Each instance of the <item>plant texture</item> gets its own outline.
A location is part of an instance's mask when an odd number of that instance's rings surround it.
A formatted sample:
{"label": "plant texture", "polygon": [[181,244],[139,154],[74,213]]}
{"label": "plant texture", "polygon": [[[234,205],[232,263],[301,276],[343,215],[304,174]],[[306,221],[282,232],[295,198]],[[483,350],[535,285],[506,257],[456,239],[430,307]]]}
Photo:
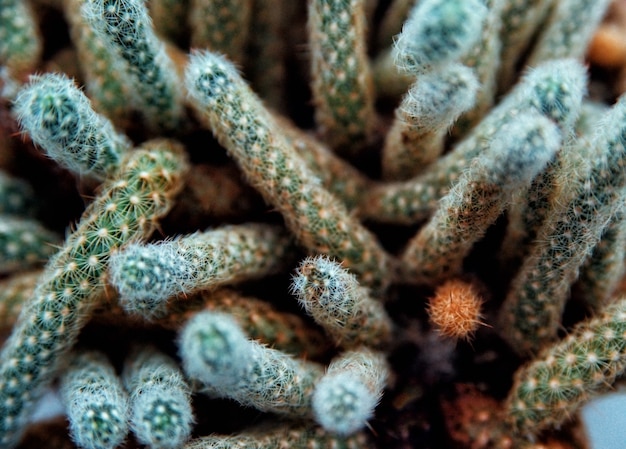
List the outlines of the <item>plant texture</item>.
{"label": "plant texture", "polygon": [[128,433],[128,396],[115,372],[113,367],[104,354],[94,351],[72,354],[67,368],[61,378],[61,392],[62,400],[66,407],[72,438],[79,447],[87,449],[112,449],[123,443]]}
{"label": "plant texture", "polygon": [[263,411],[269,411],[295,417],[310,417],[312,413],[311,400],[313,389],[322,372],[321,367],[314,363],[295,359],[280,351],[269,348],[247,338],[235,321],[226,314],[207,312],[201,312],[189,320],[180,333],[180,353],[186,373],[192,378],[201,382],[201,389],[211,395],[218,397],[229,397],[244,405],[252,406]]}
{"label": "plant texture", "polygon": [[365,0],[314,0],[309,3],[308,25],[311,49],[311,70],[319,74],[313,81],[312,86],[314,100],[317,104],[316,113],[317,126],[323,138],[331,147],[344,152],[361,148],[372,137],[375,118],[373,88],[370,70],[364,45],[365,26]]}
{"label": "plant texture", "polygon": [[32,219],[0,214],[0,273],[6,273],[44,264],[56,251],[60,240],[56,234],[43,227],[40,223]]}
{"label": "plant texture", "polygon": [[228,226],[195,234],[169,241],[147,245],[136,244],[127,246],[121,251],[111,256],[110,273],[110,283],[119,291],[122,305],[127,311],[149,317],[164,313],[165,302],[172,296],[183,295],[229,283],[234,283],[249,279],[259,278],[280,270],[292,251],[290,238],[281,228],[257,224]]}
{"label": "plant texture", "polygon": [[388,257],[373,235],[349,215],[344,206],[332,195],[319,185],[319,180],[288,144],[275,121],[229,62],[216,54],[203,52],[194,54],[186,72],[186,83],[195,107],[220,141],[237,161],[252,183],[264,196],[266,200],[281,211],[288,227],[296,235],[298,242],[311,251],[325,253],[341,260],[358,274],[364,283],[380,290],[388,283]]}
{"label": "plant texture", "polygon": [[142,346],[133,349],[126,359],[123,375],[124,385],[129,393],[130,409],[130,427],[138,440],[149,448],[158,449],[178,448],[188,440],[194,419],[191,407],[190,396],[190,389],[186,382],[180,369],[174,360],[152,347]]}
{"label": "plant texture", "polygon": [[470,339],[482,321],[481,307],[483,302],[475,287],[470,283],[455,279],[450,279],[437,287],[433,297],[429,299],[428,312],[430,321],[442,335],[456,339]]}
{"label": "plant texture", "polygon": [[396,112],[396,119],[387,135],[382,153],[382,164],[384,176],[389,179],[399,180],[412,178],[440,156],[444,152],[445,134],[459,116],[474,105],[478,83],[475,75],[470,69],[459,64],[452,63],[431,71],[420,77],[411,87]]}
{"label": "plant texture", "polygon": [[[0,0],[0,449],[44,447],[262,448],[362,448],[581,449],[591,447],[579,408],[595,395],[609,391],[623,375],[626,230],[624,203],[626,188],[626,2],[613,0]],[[41,422],[44,400],[63,396],[68,406],[56,419]],[[121,380],[129,411],[96,410],[103,401],[118,400]]]}
{"label": "plant texture", "polygon": [[376,346],[380,346],[388,342],[391,336],[392,324],[382,304],[370,296],[368,291],[358,283],[356,277],[338,263],[323,256],[309,257],[302,261],[292,278],[291,291],[305,311],[329,334],[338,345],[348,347],[364,344]]}
{"label": "plant texture", "polygon": [[73,81],[62,75],[42,75],[31,77],[28,85],[21,89],[15,101],[15,112],[22,127],[38,146],[42,147],[47,154],[61,165],[81,174],[89,174],[102,178],[116,171],[124,154],[130,149],[131,145],[127,137],[116,132],[110,121],[93,110],[89,100],[75,85]]}
{"label": "plant texture", "polygon": [[431,219],[408,244],[402,255],[404,278],[407,282],[435,283],[460,273],[463,259],[469,252],[473,243],[477,241],[504,210],[514,191],[527,186],[538,173],[542,171],[558,149],[561,143],[559,133],[555,125],[542,115],[535,114],[521,114],[503,125],[494,135],[487,150],[475,159],[446,196],[441,199],[437,210]]}
{"label": "plant texture", "polygon": [[443,0],[426,0],[416,3],[395,42],[393,57],[397,66],[403,70],[415,75],[424,73],[442,64],[459,59],[476,43],[480,36],[481,29],[487,14],[487,7],[479,0],[462,1],[458,0],[447,1]]}
{"label": "plant texture", "polygon": [[601,130],[589,146],[582,140],[577,151],[568,152],[569,159],[563,163],[564,169],[557,175],[559,179],[552,198],[550,212],[540,230],[533,246],[514,280],[500,314],[501,325],[509,342],[521,353],[538,352],[546,343],[555,341],[557,337],[556,323],[560,322],[568,292],[582,264],[600,238],[603,230],[610,219],[620,208],[621,190],[625,182],[624,159],[623,123],[626,106],[626,97],[622,97],[606,115]]}
{"label": "plant texture", "polygon": [[328,431],[342,435],[350,435],[363,428],[369,419],[373,416],[374,410],[380,399],[388,377],[388,369],[383,355],[363,348],[357,350],[345,352],[332,361],[326,372],[318,382],[313,393],[312,405],[316,420]]}
{"label": "plant texture", "polygon": [[145,5],[139,0],[89,0],[84,2],[82,13],[97,35],[107,46],[108,51],[119,57],[114,60],[126,63],[117,67],[129,75],[125,80],[133,87],[130,91],[148,126],[155,130],[163,128],[171,131],[181,125],[183,111],[182,98],[183,94],[174,64],[166,52],[164,43],[157,38]]}
{"label": "plant texture", "polygon": [[27,3],[19,0],[3,0],[0,4],[1,13],[0,18],[0,64],[7,67],[13,75],[19,77],[35,68],[42,51],[42,41],[31,6]]}
{"label": "plant texture", "polygon": [[132,153],[117,173],[83,214],[83,218],[60,250],[48,263],[29,302],[0,353],[0,445],[7,446],[17,443],[29,413],[45,386],[52,382],[62,356],[71,348],[103,289],[103,278],[111,252],[124,243],[148,237],[154,228],[157,219],[169,209],[173,195],[180,189],[180,181],[185,165],[184,158],[171,151],[172,142],[159,141],[146,144],[145,148]]}

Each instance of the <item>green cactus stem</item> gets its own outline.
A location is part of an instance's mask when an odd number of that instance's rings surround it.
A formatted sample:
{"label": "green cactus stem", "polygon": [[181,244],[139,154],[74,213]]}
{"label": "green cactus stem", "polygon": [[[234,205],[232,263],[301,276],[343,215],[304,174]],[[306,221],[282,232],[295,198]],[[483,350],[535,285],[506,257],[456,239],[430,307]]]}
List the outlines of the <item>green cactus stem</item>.
{"label": "green cactus stem", "polygon": [[382,154],[383,175],[386,179],[398,181],[412,178],[416,176],[443,153],[446,134],[459,115],[473,106],[479,86],[477,79],[472,70],[460,64],[450,63],[427,73],[420,77],[411,87],[395,112],[395,119],[386,136]]}
{"label": "green cactus stem", "polygon": [[9,215],[0,214],[0,274],[5,274],[20,270],[31,268],[45,264],[49,257],[56,253],[61,240],[57,234],[47,229],[40,223],[33,219]]}
{"label": "green cactus stem", "polygon": [[544,61],[561,58],[573,58],[582,60],[595,31],[607,10],[611,2],[610,0],[597,0],[593,1],[581,0],[561,0],[555,2],[547,19],[547,23],[542,28],[542,32],[526,62],[528,66],[536,66]]}
{"label": "green cactus stem", "polygon": [[322,374],[321,365],[294,358],[278,350],[269,348],[255,341],[248,339],[234,319],[227,314],[204,311],[197,314],[186,323],[179,336],[179,350],[185,372],[192,379],[201,382],[201,391],[216,397],[228,397],[244,405],[254,407],[262,411],[276,413],[296,417],[312,417],[311,398],[315,384]]}
{"label": "green cactus stem", "polygon": [[281,227],[261,224],[243,224],[223,227],[152,244],[131,244],[110,257],[109,281],[119,292],[122,306],[130,313],[139,314],[147,318],[164,313],[167,300],[174,296],[184,296],[200,290],[262,277],[280,271],[289,261],[294,250],[291,244],[291,238]]}
{"label": "green cactus stem", "polygon": [[116,171],[124,154],[130,150],[131,144],[128,138],[116,131],[109,120],[92,109],[90,101],[76,86],[72,80],[61,74],[45,74],[30,77],[29,84],[20,90],[15,101],[14,112],[23,130],[29,134],[35,144],[41,147],[47,154],[61,165],[80,174],[87,174],[103,179]]}
{"label": "green cactus stem", "polygon": [[[192,48],[207,49],[224,55],[240,66],[244,63],[246,47],[250,33],[253,8],[253,0],[190,0],[188,19],[190,27],[191,41]],[[280,9],[273,5],[272,9]]]}
{"label": "green cactus stem", "polygon": [[193,105],[221,143],[238,163],[251,184],[259,190],[266,200],[282,213],[288,227],[300,243],[309,250],[326,254],[341,260],[358,275],[363,283],[376,289],[384,289],[389,282],[388,272],[389,258],[373,235],[352,217],[338,199],[320,186],[318,179],[289,145],[270,114],[237,73],[234,67],[222,57],[208,52],[200,52],[192,55],[186,74],[187,87],[190,93]]}
{"label": "green cactus stem", "polygon": [[311,57],[311,71],[314,75],[311,87],[316,108],[315,115],[318,130],[325,142],[336,151],[346,154],[356,154],[371,140],[376,119],[374,107],[373,83],[365,43],[366,20],[364,0],[310,0],[308,16],[309,42]]}
{"label": "green cactus stem", "polygon": [[454,146],[452,151],[433,163],[427,172],[408,181],[380,184],[371,189],[363,196],[359,213],[361,217],[380,222],[403,224],[414,224],[428,217],[436,209],[439,199],[446,195],[463,172],[468,169],[472,160],[487,149],[493,136],[508,118],[525,111],[536,110],[558,124],[565,138],[573,134],[573,127],[579,114],[587,80],[585,68],[579,63],[573,60],[555,60],[543,64],[526,75],[514,90],[475,127],[468,136]]}
{"label": "green cactus stem", "polygon": [[252,429],[230,436],[213,435],[199,438],[189,442],[183,449],[235,449],[243,447],[250,449],[273,449],[278,447],[287,446],[294,449],[309,449],[315,447],[321,447],[337,449],[374,449],[374,445],[364,431],[348,437],[337,436],[320,428],[314,428],[313,426],[297,427],[293,425],[289,426],[283,423],[282,425],[265,426],[260,428]]}
{"label": "green cactus stem", "polygon": [[16,215],[23,216],[33,216],[36,209],[36,197],[33,189],[28,182],[19,178],[12,176],[4,170],[0,169],[0,214]]}
{"label": "green cactus stem", "polygon": [[11,74],[18,79],[33,71],[39,62],[43,48],[42,40],[40,35],[38,23],[29,3],[21,0],[1,0],[0,5],[0,66],[6,66]]}
{"label": "green cactus stem", "polygon": [[11,447],[17,444],[33,406],[45,387],[52,379],[63,355],[70,349],[104,289],[104,277],[110,254],[125,243],[147,238],[155,228],[157,219],[170,209],[172,196],[180,190],[181,180],[186,163],[181,155],[171,151],[181,151],[177,144],[170,141],[161,140],[146,143],[143,148],[131,153],[114,178],[107,182],[99,195],[85,211],[82,218],[61,249],[48,263],[34,293],[0,353],[0,446]]}
{"label": "green cactus stem", "polygon": [[104,41],[97,35],[81,13],[81,8],[86,0],[63,0],[63,11],[68,24],[72,42],[76,49],[80,71],[85,81],[85,88],[95,110],[109,118],[115,125],[123,127],[128,125],[132,108],[128,101],[130,95],[129,86],[123,78],[123,70],[119,68],[114,56],[108,49]]}
{"label": "green cactus stem", "polygon": [[305,310],[332,338],[338,346],[353,347],[360,345],[382,346],[391,339],[392,323],[381,302],[371,297],[367,289],[359,285],[356,277],[338,263],[323,256],[307,257],[301,262],[292,278],[291,292]]}
{"label": "green cactus stem", "polygon": [[573,416],[577,409],[595,395],[610,391],[615,378],[623,373],[626,368],[624,356],[626,339],[626,299],[622,298],[603,308],[598,315],[579,324],[565,339],[548,347],[533,361],[518,371],[515,377],[515,381],[507,400],[508,423],[517,437],[521,439],[528,439],[537,435],[544,429],[556,427]]}
{"label": "green cactus stem", "polygon": [[152,449],[175,449],[181,447],[190,437],[194,419],[191,406],[190,389],[185,380],[181,371],[175,361],[152,346],[136,346],[126,358],[122,378],[130,397],[130,426],[138,441],[142,444]]}
{"label": "green cactus stem", "polygon": [[521,113],[509,122],[505,122],[494,135],[488,149],[477,158],[445,197],[441,199],[437,210],[431,219],[408,244],[401,257],[402,281],[412,283],[426,283],[432,285],[460,273],[464,257],[468,255],[474,243],[484,235],[487,229],[505,209],[514,192],[527,186],[553,157],[560,146],[560,133],[553,123],[535,111]]}
{"label": "green cactus stem", "polygon": [[153,131],[175,131],[181,126],[184,114],[183,105],[183,90],[173,61],[166,52],[164,43],[156,36],[144,2],[140,0],[85,0],[82,10],[83,15],[96,34],[105,44],[110,52],[115,55],[119,63],[119,69],[128,75],[125,79],[131,86],[132,99],[143,116],[147,127]]}
{"label": "green cactus stem", "polygon": [[78,447],[86,449],[114,449],[124,442],[128,433],[128,396],[112,365],[105,355],[96,351],[72,353],[68,366],[62,374],[60,382],[60,390],[62,401],[66,408],[72,438]]}
{"label": "green cactus stem", "polygon": [[415,75],[422,74],[446,63],[460,59],[477,43],[487,14],[487,9],[481,0],[421,0],[414,5],[407,20],[404,25],[402,31],[396,38],[393,52],[395,63],[401,70]]}
{"label": "green cactus stem", "polygon": [[362,429],[372,417],[384,390],[389,373],[389,369],[383,355],[365,348],[360,348],[356,350],[344,352],[332,360],[326,372],[318,382],[313,393],[313,408],[316,420],[325,430],[342,435],[351,435]]}
{"label": "green cactus stem", "polygon": [[618,102],[607,114],[598,133],[591,144],[581,140],[574,151],[567,152],[563,167],[557,175],[556,189],[550,202],[550,212],[538,234],[534,244],[517,275],[512,282],[508,295],[500,311],[500,325],[505,337],[516,351],[526,355],[538,352],[546,344],[555,341],[565,305],[571,286],[578,275],[580,268],[599,240],[603,229],[620,206],[620,196],[626,180],[624,134],[624,123],[626,119],[626,97],[621,97]]}

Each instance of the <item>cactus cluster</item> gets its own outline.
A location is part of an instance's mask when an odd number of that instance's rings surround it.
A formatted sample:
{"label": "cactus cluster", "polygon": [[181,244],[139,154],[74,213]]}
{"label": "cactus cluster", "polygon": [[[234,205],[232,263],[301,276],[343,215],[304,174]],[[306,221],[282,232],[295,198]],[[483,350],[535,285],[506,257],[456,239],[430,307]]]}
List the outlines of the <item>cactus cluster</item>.
{"label": "cactus cluster", "polygon": [[[477,449],[586,447],[576,412],[587,400],[610,389],[624,375],[626,239],[626,95],[616,95],[615,74],[590,69],[585,52],[604,15],[619,14],[618,0],[357,0],[0,0],[0,448],[34,448],[46,433],[61,447],[106,448],[347,448],[470,447]],[[37,418],[49,392],[63,405],[61,421]]]}

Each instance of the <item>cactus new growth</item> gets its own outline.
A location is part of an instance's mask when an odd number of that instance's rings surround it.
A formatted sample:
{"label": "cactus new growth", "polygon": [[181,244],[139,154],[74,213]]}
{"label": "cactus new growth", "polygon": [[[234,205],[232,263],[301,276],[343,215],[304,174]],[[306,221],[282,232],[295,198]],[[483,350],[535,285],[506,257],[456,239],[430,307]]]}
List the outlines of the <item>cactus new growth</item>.
{"label": "cactus new growth", "polygon": [[391,335],[392,324],[382,304],[370,296],[368,291],[358,283],[356,277],[338,263],[324,256],[309,257],[301,262],[292,278],[291,291],[305,310],[333,339],[339,346],[350,347],[361,344],[380,346],[388,342]]}
{"label": "cactus new growth", "polygon": [[95,351],[73,354],[67,367],[61,378],[61,384],[60,389],[62,400],[66,407],[72,438],[80,448],[89,449],[112,449],[119,446],[126,438],[128,431],[128,396],[115,372],[113,367],[104,354]]}
{"label": "cactus new growth", "polygon": [[394,48],[394,59],[397,66],[406,72],[416,75],[421,74],[450,61],[458,60],[466,54],[479,39],[483,23],[487,15],[487,8],[481,0],[424,0],[416,3],[403,27],[402,31],[396,38]]}
{"label": "cactus new growth", "polygon": [[171,449],[178,448],[188,440],[194,419],[190,401],[190,389],[185,380],[181,371],[174,360],[152,347],[141,346],[134,348],[127,357],[122,375],[124,384],[129,393],[130,411],[130,427],[139,442],[152,449]]}
{"label": "cactus new growth", "polygon": [[148,245],[135,244],[128,246],[111,257],[110,268],[110,283],[120,292],[122,306],[130,313],[142,314],[147,318],[164,313],[166,301],[172,296],[183,295],[229,283],[258,278],[279,271],[292,250],[290,238],[281,228],[260,224],[228,226],[167,241]]}
{"label": "cactus new growth", "polygon": [[81,174],[90,174],[101,178],[112,174],[118,167],[123,156],[130,149],[131,144],[127,137],[116,132],[109,120],[93,110],[89,100],[72,81],[63,75],[50,74],[31,77],[29,84],[20,91],[15,101],[14,111],[22,127],[38,146],[42,147],[47,154],[61,165]]}
{"label": "cactus new growth", "polygon": [[384,357],[380,354],[364,348],[360,348],[356,350],[345,352],[332,361],[326,372],[316,385],[313,395],[313,409],[316,419],[326,430],[342,435],[350,435],[362,429],[373,415],[375,408],[379,402],[388,377],[388,369]]}
{"label": "cactus new growth", "polygon": [[[579,449],[593,447],[580,406],[593,395],[609,391],[624,375],[626,263],[626,0],[0,0],[0,449],[45,447],[254,448],[395,449],[456,446],[477,449]],[[60,389],[67,405],[67,417],[39,423],[50,396],[57,397]]]}
{"label": "cactus new growth", "polygon": [[485,324],[481,312],[482,300],[475,287],[470,283],[457,279],[450,279],[437,287],[433,297],[429,299],[428,312],[430,321],[442,335],[456,339],[470,339],[479,326]]}
{"label": "cactus new growth", "polygon": [[180,333],[180,353],[185,371],[192,379],[200,381],[202,390],[213,396],[229,397],[244,405],[252,406],[263,411],[270,411],[295,417],[311,417],[311,398],[314,386],[322,374],[322,368],[315,363],[295,359],[280,351],[269,348],[247,338],[238,325],[228,314],[207,312],[201,312],[189,320]]}
{"label": "cactus new growth", "polygon": [[413,84],[395,113],[396,117],[392,126],[387,135],[382,153],[382,166],[384,176],[388,179],[400,180],[414,177],[443,153],[446,133],[458,116],[473,106],[478,88],[478,82],[472,70],[455,62],[429,72],[422,76]]}

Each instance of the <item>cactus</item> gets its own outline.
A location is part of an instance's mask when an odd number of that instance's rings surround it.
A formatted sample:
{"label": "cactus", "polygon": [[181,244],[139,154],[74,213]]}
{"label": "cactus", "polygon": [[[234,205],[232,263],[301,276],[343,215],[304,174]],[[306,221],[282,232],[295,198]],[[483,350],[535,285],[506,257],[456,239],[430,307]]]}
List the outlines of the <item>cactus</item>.
{"label": "cactus", "polygon": [[124,81],[123,70],[118,69],[114,55],[108,50],[104,41],[97,35],[81,13],[81,7],[85,0],[63,0],[63,12],[69,26],[71,39],[76,47],[81,72],[85,80],[85,87],[95,110],[106,116],[118,126],[125,126],[130,117],[131,108],[128,102],[130,91],[129,85]]}
{"label": "cactus", "polygon": [[393,124],[386,136],[382,157],[383,176],[397,181],[412,178],[440,156],[444,150],[444,139],[447,131],[460,114],[471,107],[475,100],[478,82],[473,72],[466,67],[455,63],[451,63],[427,73],[419,78],[410,88],[396,112]]}
{"label": "cactus", "polygon": [[119,446],[126,438],[128,431],[128,396],[115,372],[113,367],[104,354],[95,351],[78,353],[71,356],[68,366],[61,376],[60,389],[62,400],[66,407],[72,438],[79,447],[87,449],[112,449]]}
{"label": "cactus", "polygon": [[3,170],[0,170],[0,214],[16,215],[25,216],[33,216],[36,208],[36,199],[34,190],[27,182],[11,175]]}
{"label": "cactus", "polygon": [[473,45],[477,43],[483,23],[487,15],[487,9],[481,0],[462,1],[458,0],[424,0],[416,3],[403,27],[402,31],[396,39],[393,54],[396,65],[402,70],[415,75],[422,74],[448,62],[457,60],[466,54]]}
{"label": "cactus", "polygon": [[8,215],[0,214],[0,274],[10,273],[10,272],[43,265],[49,257],[56,253],[57,246],[60,242],[60,237],[35,220]]}
{"label": "cactus", "polygon": [[273,426],[254,429],[232,436],[220,436],[216,435],[199,438],[188,443],[183,449],[234,449],[242,446],[252,449],[270,449],[286,445],[294,449],[307,449],[313,447],[330,447],[338,449],[368,449],[374,447],[365,433],[360,433],[347,437],[341,437],[311,426],[296,427]]}
{"label": "cactus", "polygon": [[[581,268],[579,277],[573,287],[573,296],[584,302],[587,307],[595,313],[612,300],[613,295],[625,273],[626,269],[624,262],[626,258],[626,218],[623,210],[619,210],[603,230],[600,240],[589,257]],[[626,192],[622,191],[619,198],[623,198]]]}
{"label": "cactus", "polygon": [[573,60],[556,60],[545,63],[528,73],[513,91],[476,126],[468,136],[454,146],[453,150],[438,160],[422,175],[407,181],[387,183],[373,188],[363,196],[359,210],[361,217],[383,222],[413,224],[428,217],[437,206],[439,199],[449,192],[451,186],[456,182],[463,171],[467,170],[472,160],[487,149],[494,135],[506,119],[526,110],[536,110],[560,125],[565,141],[573,132],[573,128],[580,110],[586,82],[586,71],[582,65]]}
{"label": "cactus", "polygon": [[162,314],[167,300],[174,295],[183,295],[229,283],[258,278],[278,271],[289,260],[291,251],[290,238],[280,228],[262,224],[247,224],[249,225],[228,226],[167,241],[148,245],[135,244],[126,246],[123,250],[113,255],[110,262],[110,282],[120,293],[122,306],[130,313],[140,314],[148,318]]}
{"label": "cactus", "polygon": [[83,218],[57,254],[49,261],[31,298],[0,354],[0,445],[11,446],[18,441],[28,416],[43,387],[51,381],[60,359],[71,347],[94,306],[96,298],[103,293],[103,278],[111,252],[124,243],[147,237],[154,228],[156,220],[169,209],[173,195],[180,189],[182,173],[186,164],[181,157],[171,152],[172,142],[157,141],[145,145],[144,149],[133,152],[117,173],[83,214]]}
{"label": "cactus", "polygon": [[185,371],[188,376],[202,383],[202,390],[213,396],[230,398],[242,404],[254,407],[262,411],[266,411],[298,417],[308,417],[312,416],[311,399],[314,386],[322,374],[321,367],[313,363],[295,359],[280,351],[266,347],[252,340],[248,340],[237,323],[228,314],[207,312],[201,312],[189,320],[181,331],[179,338],[179,349]]}
{"label": "cactus", "polygon": [[284,133],[287,140],[293,147],[301,158],[305,160],[315,175],[319,177],[324,187],[343,201],[348,209],[352,209],[358,205],[365,191],[369,188],[371,181],[362,173],[353,166],[338,156],[315,138],[300,130],[287,120],[282,117],[275,117]]}
{"label": "cactus", "polygon": [[236,160],[253,185],[260,191],[269,202],[281,211],[288,227],[296,236],[298,241],[309,250],[321,252],[342,260],[359,275],[362,282],[376,289],[383,289],[389,281],[387,277],[389,258],[370,232],[353,219],[335,197],[319,186],[319,182],[299,156],[291,149],[267,111],[237,73],[233,66],[221,57],[207,52],[193,54],[186,73],[186,81],[194,106],[221,142]]}
{"label": "cactus", "polygon": [[316,420],[326,430],[342,435],[350,435],[363,428],[372,416],[385,387],[388,374],[388,369],[383,355],[364,348],[346,352],[332,360],[326,372],[318,382],[313,393],[313,409]]}
{"label": "cactus", "polygon": [[6,66],[13,76],[19,78],[33,70],[38,63],[43,49],[38,24],[29,3],[19,0],[1,0],[0,5],[0,46],[0,66]]}
{"label": "cactus", "polygon": [[589,147],[583,140],[575,150],[567,153],[568,160],[563,163],[564,169],[558,174],[557,187],[550,203],[550,211],[527,258],[513,281],[506,299],[500,311],[500,325],[510,344],[521,354],[537,353],[543,345],[555,341],[561,317],[570,288],[577,276],[579,269],[598,241],[607,222],[617,211],[622,188],[625,182],[624,162],[623,125],[626,102],[626,95],[608,112],[596,137]]}
{"label": "cactus", "polygon": [[449,338],[469,340],[480,325],[486,324],[482,320],[481,307],[483,302],[474,285],[459,279],[451,279],[436,287],[433,297],[429,299],[428,308],[429,319],[439,333]]}
{"label": "cactus", "polygon": [[118,167],[123,156],[130,148],[130,140],[115,131],[111,122],[93,110],[88,99],[74,84],[70,79],[63,75],[48,74],[30,77],[30,83],[20,91],[15,101],[15,113],[23,129],[28,133],[35,143],[43,148],[47,154],[63,166],[81,174],[89,174],[101,178],[111,175]]}
{"label": "cactus", "polygon": [[463,259],[469,252],[472,246],[503,211],[513,192],[530,184],[532,180],[548,163],[560,146],[560,136],[556,126],[537,112],[533,114],[521,114],[515,117],[515,121],[506,122],[494,136],[486,152],[480,155],[441,201],[437,210],[431,219],[408,244],[402,255],[402,274],[405,282],[435,283],[460,273]]}
{"label": "cactus", "polygon": [[516,373],[515,382],[507,399],[508,421],[515,434],[521,438],[533,437],[545,428],[557,426],[571,416],[580,406],[594,395],[608,391],[612,382],[626,370],[623,354],[625,350],[623,336],[626,331],[626,300],[622,298],[616,302],[602,309],[596,317],[581,323],[564,340],[546,348],[536,359]]}
{"label": "cactus", "polygon": [[242,66],[251,25],[253,6],[253,0],[190,0],[188,15],[191,35],[191,44],[193,48],[202,48],[211,50],[225,55],[232,61]]}
{"label": "cactus", "polygon": [[501,91],[506,90],[514,81],[516,66],[530,42],[530,39],[544,20],[551,6],[551,0],[516,0],[506,2],[501,14],[502,20],[502,27],[500,31],[500,38],[502,43],[501,56],[501,62],[499,70],[499,87]]}
{"label": "cactus", "polygon": [[499,35],[502,25],[501,14],[508,0],[481,0],[488,9],[479,40],[465,56],[460,61],[475,71],[480,87],[477,93],[474,107],[460,116],[451,132],[452,136],[456,141],[462,138],[473,128],[478,125],[496,101],[496,88],[498,77],[498,71],[501,61],[500,55],[501,49],[501,41]]}
{"label": "cactus", "polygon": [[190,400],[190,389],[175,361],[155,348],[148,346],[138,346],[133,349],[126,359],[122,376],[125,387],[129,393],[130,409],[130,426],[139,442],[153,449],[169,449],[178,448],[189,439],[193,422],[193,417]]}
{"label": "cactus", "polygon": [[[622,374],[622,302],[613,291],[624,270],[624,100],[608,106],[622,89],[624,47],[615,39],[626,25],[622,0],[615,0],[584,64],[583,52],[609,1],[559,0],[244,0],[0,0],[0,227],[28,235],[32,219],[67,237],[62,242],[33,245],[44,268],[28,274],[12,262],[0,277],[0,448],[71,445],[65,418],[40,424],[42,405],[64,378],[65,356],[96,348],[110,357],[131,395],[130,440],[109,445],[200,448],[267,447],[402,448],[406,447],[581,448],[591,445],[576,436],[578,406],[596,393],[608,391]],[[113,416],[79,412],[71,421],[106,418],[91,429],[102,430]],[[207,32],[235,46],[199,42],[196,32]],[[0,249],[4,257],[19,252],[14,238]],[[80,377],[73,391],[86,394],[91,381]],[[174,135],[184,144],[150,140]],[[184,151],[192,162],[192,173],[185,175]],[[604,44],[613,66],[599,57]],[[211,14],[197,13],[200,4],[214,8]],[[48,92],[34,98],[37,85]]]}
{"label": "cactus", "polygon": [[300,263],[292,280],[291,291],[303,308],[318,324],[322,326],[338,345],[345,347],[352,347],[363,344],[377,346],[383,345],[390,340],[392,326],[391,321],[381,303],[370,297],[369,292],[359,284],[356,278],[338,263],[323,256],[308,257]]}
{"label": "cactus", "polygon": [[105,44],[109,52],[117,56],[119,63],[119,69],[130,75],[125,79],[132,86],[133,98],[141,112],[149,129],[155,130],[162,129],[173,131],[182,125],[183,111],[182,99],[183,94],[174,64],[166,52],[165,47],[155,34],[146,7],[141,0],[85,0],[82,10],[83,15],[96,34]]}
{"label": "cactus", "polygon": [[610,0],[599,0],[592,2],[585,0],[567,0],[555,2],[547,21],[539,38],[526,62],[529,66],[535,66],[544,61],[559,58],[572,58],[581,59],[584,55],[594,32],[608,8],[610,4]]}
{"label": "cactus", "polygon": [[6,279],[0,280],[0,330],[5,331],[10,330],[15,324],[22,309],[32,295],[41,274],[41,270],[35,270],[16,274]]}
{"label": "cactus", "polygon": [[374,108],[373,85],[365,48],[363,44],[365,31],[365,0],[311,0],[309,4],[309,40],[311,48],[311,72],[318,74],[313,79],[312,88],[314,100],[317,106],[315,114],[318,128],[323,139],[332,148],[344,153],[357,152],[371,139],[376,118]]}

